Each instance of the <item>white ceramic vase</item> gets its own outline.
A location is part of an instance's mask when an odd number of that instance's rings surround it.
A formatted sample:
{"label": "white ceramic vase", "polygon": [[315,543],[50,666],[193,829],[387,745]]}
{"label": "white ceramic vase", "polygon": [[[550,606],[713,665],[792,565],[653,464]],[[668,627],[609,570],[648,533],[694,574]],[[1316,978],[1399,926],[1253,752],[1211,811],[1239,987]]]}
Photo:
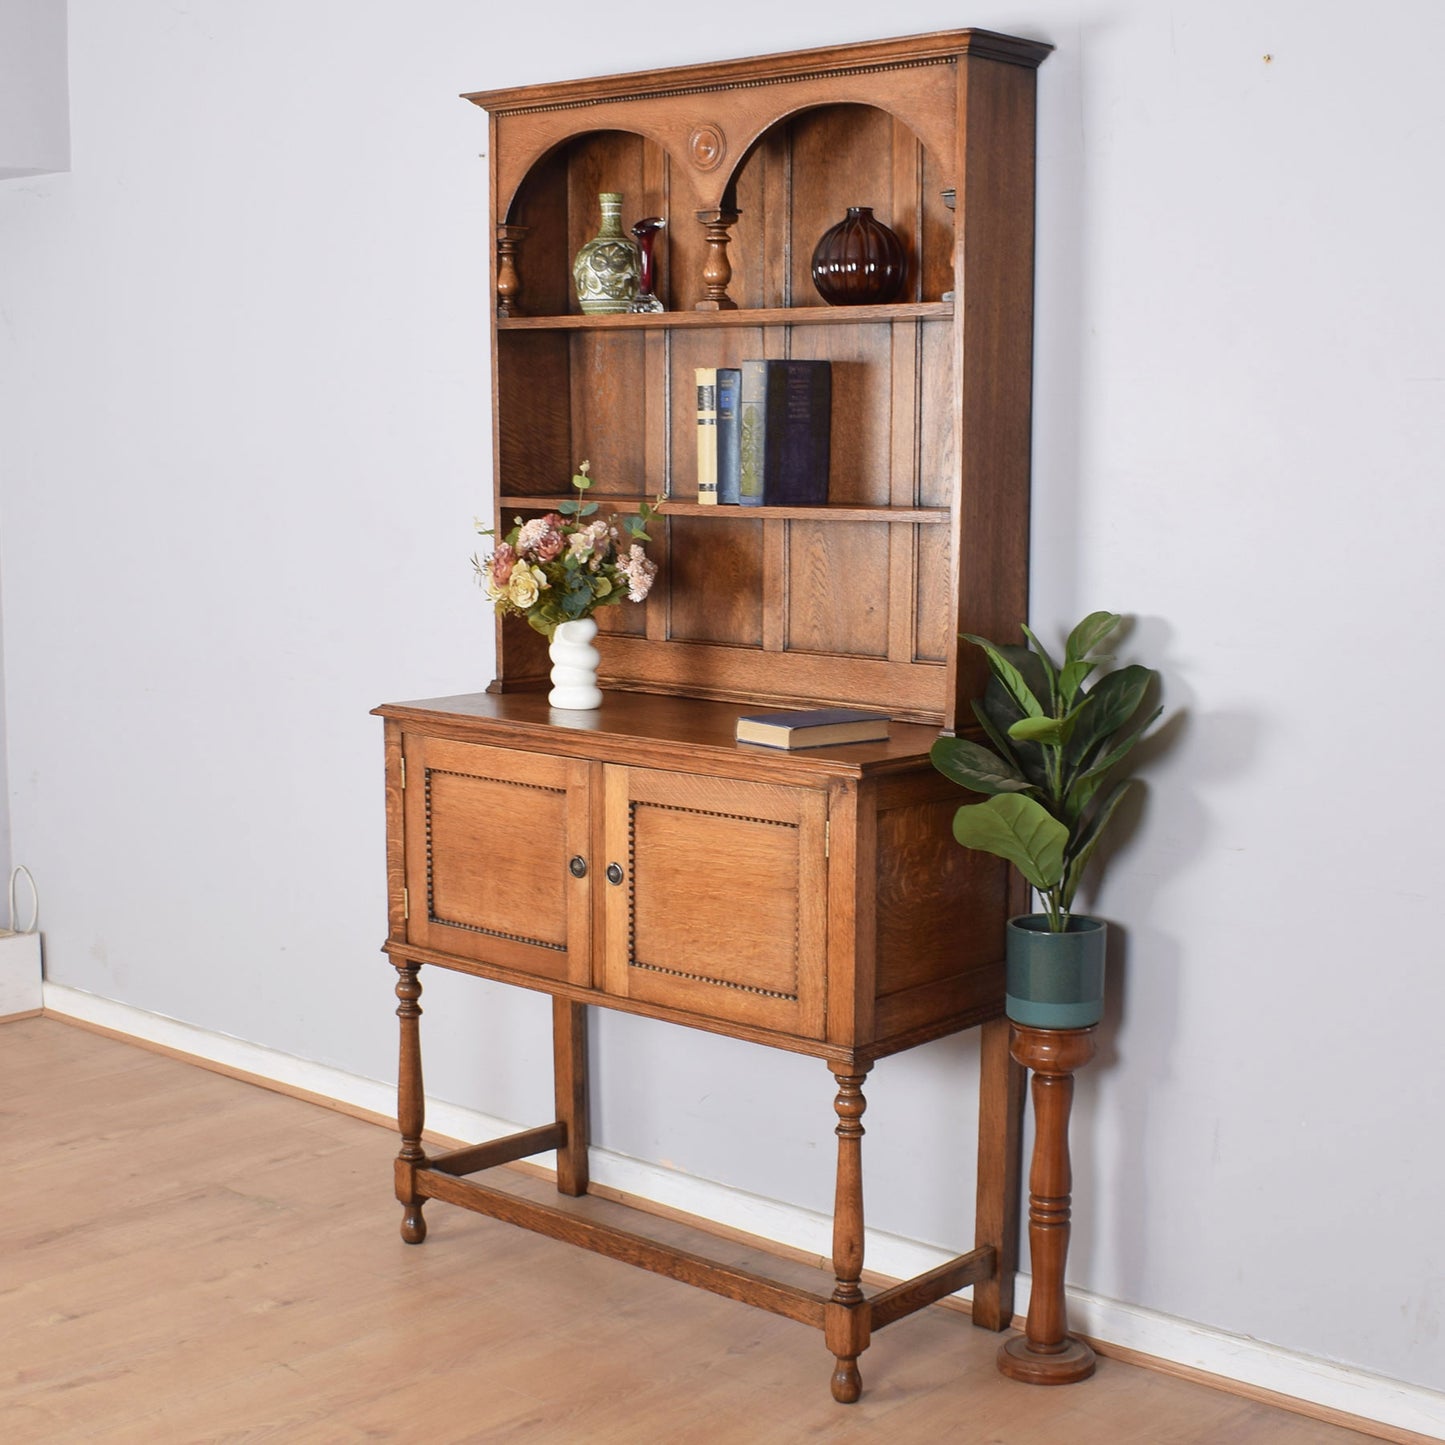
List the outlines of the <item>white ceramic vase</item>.
{"label": "white ceramic vase", "polygon": [[598,629],[595,619],[587,618],[574,621],[562,622],[555,627],[549,647],[552,686],[548,700],[552,709],[589,710],[600,707],[603,695],[597,685],[596,674],[601,655],[592,644]]}

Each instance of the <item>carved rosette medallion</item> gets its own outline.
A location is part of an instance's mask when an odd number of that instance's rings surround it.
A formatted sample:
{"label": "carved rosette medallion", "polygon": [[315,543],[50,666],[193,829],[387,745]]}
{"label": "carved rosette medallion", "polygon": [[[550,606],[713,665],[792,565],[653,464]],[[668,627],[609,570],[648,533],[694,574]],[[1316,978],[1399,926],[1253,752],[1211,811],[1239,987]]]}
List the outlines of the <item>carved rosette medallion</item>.
{"label": "carved rosette medallion", "polygon": [[705,123],[696,127],[689,136],[688,149],[692,163],[697,170],[706,172],[716,169],[723,161],[727,153],[726,139],[721,129],[713,123]]}

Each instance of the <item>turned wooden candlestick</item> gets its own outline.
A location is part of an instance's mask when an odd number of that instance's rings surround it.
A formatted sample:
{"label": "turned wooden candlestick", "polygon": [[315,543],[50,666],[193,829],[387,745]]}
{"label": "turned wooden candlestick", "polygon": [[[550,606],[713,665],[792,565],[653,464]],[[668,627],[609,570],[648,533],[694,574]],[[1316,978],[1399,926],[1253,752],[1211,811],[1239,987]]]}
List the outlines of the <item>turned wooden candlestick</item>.
{"label": "turned wooden candlestick", "polygon": [[1068,1139],[1074,1072],[1092,1059],[1096,1048],[1096,1027],[1056,1030],[1012,1024],[1009,1048],[1014,1059],[1032,1072],[1031,1090],[1035,1120],[1035,1141],[1029,1181],[1029,1236],[1032,1266],[1032,1290],[1024,1335],[1007,1341],[997,1353],[997,1367],[1005,1376],[1031,1384],[1069,1384],[1088,1377],[1095,1371],[1095,1356],[1089,1345],[1067,1334],[1064,1276],[1070,1233],[1072,1179]]}

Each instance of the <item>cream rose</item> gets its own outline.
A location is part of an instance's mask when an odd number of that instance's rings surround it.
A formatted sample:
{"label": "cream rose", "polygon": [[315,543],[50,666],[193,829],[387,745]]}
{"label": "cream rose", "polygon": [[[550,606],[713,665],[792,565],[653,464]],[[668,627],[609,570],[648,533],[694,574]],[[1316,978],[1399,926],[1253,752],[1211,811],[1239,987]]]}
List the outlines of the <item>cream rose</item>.
{"label": "cream rose", "polygon": [[514,568],[507,590],[507,596],[512,605],[523,611],[530,609],[538,600],[541,590],[546,584],[545,577],[537,570],[522,564]]}

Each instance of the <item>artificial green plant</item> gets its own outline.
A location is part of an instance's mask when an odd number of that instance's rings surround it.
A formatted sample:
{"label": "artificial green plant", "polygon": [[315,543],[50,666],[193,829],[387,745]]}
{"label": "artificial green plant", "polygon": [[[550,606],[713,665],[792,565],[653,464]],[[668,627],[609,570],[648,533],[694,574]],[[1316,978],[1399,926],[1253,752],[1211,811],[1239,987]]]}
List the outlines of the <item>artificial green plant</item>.
{"label": "artificial green plant", "polygon": [[1102,835],[1134,779],[1116,777],[1118,767],[1161,711],[1144,716],[1156,671],[1135,664],[1101,674],[1091,687],[1084,684],[1113,658],[1092,655],[1122,621],[1118,614],[1096,611],[1077,625],[1067,639],[1062,665],[1057,664],[1027,625],[1022,629],[1029,645],[996,645],[971,633],[962,636],[986,651],[991,677],[984,696],[973,709],[993,749],[963,737],[941,736],[932,747],[933,766],[963,787],[988,796],[984,801],[959,806],[952,829],[959,844],[999,856],[1014,864],[1043,899],[1050,932],[1065,932],[1076,889]]}

